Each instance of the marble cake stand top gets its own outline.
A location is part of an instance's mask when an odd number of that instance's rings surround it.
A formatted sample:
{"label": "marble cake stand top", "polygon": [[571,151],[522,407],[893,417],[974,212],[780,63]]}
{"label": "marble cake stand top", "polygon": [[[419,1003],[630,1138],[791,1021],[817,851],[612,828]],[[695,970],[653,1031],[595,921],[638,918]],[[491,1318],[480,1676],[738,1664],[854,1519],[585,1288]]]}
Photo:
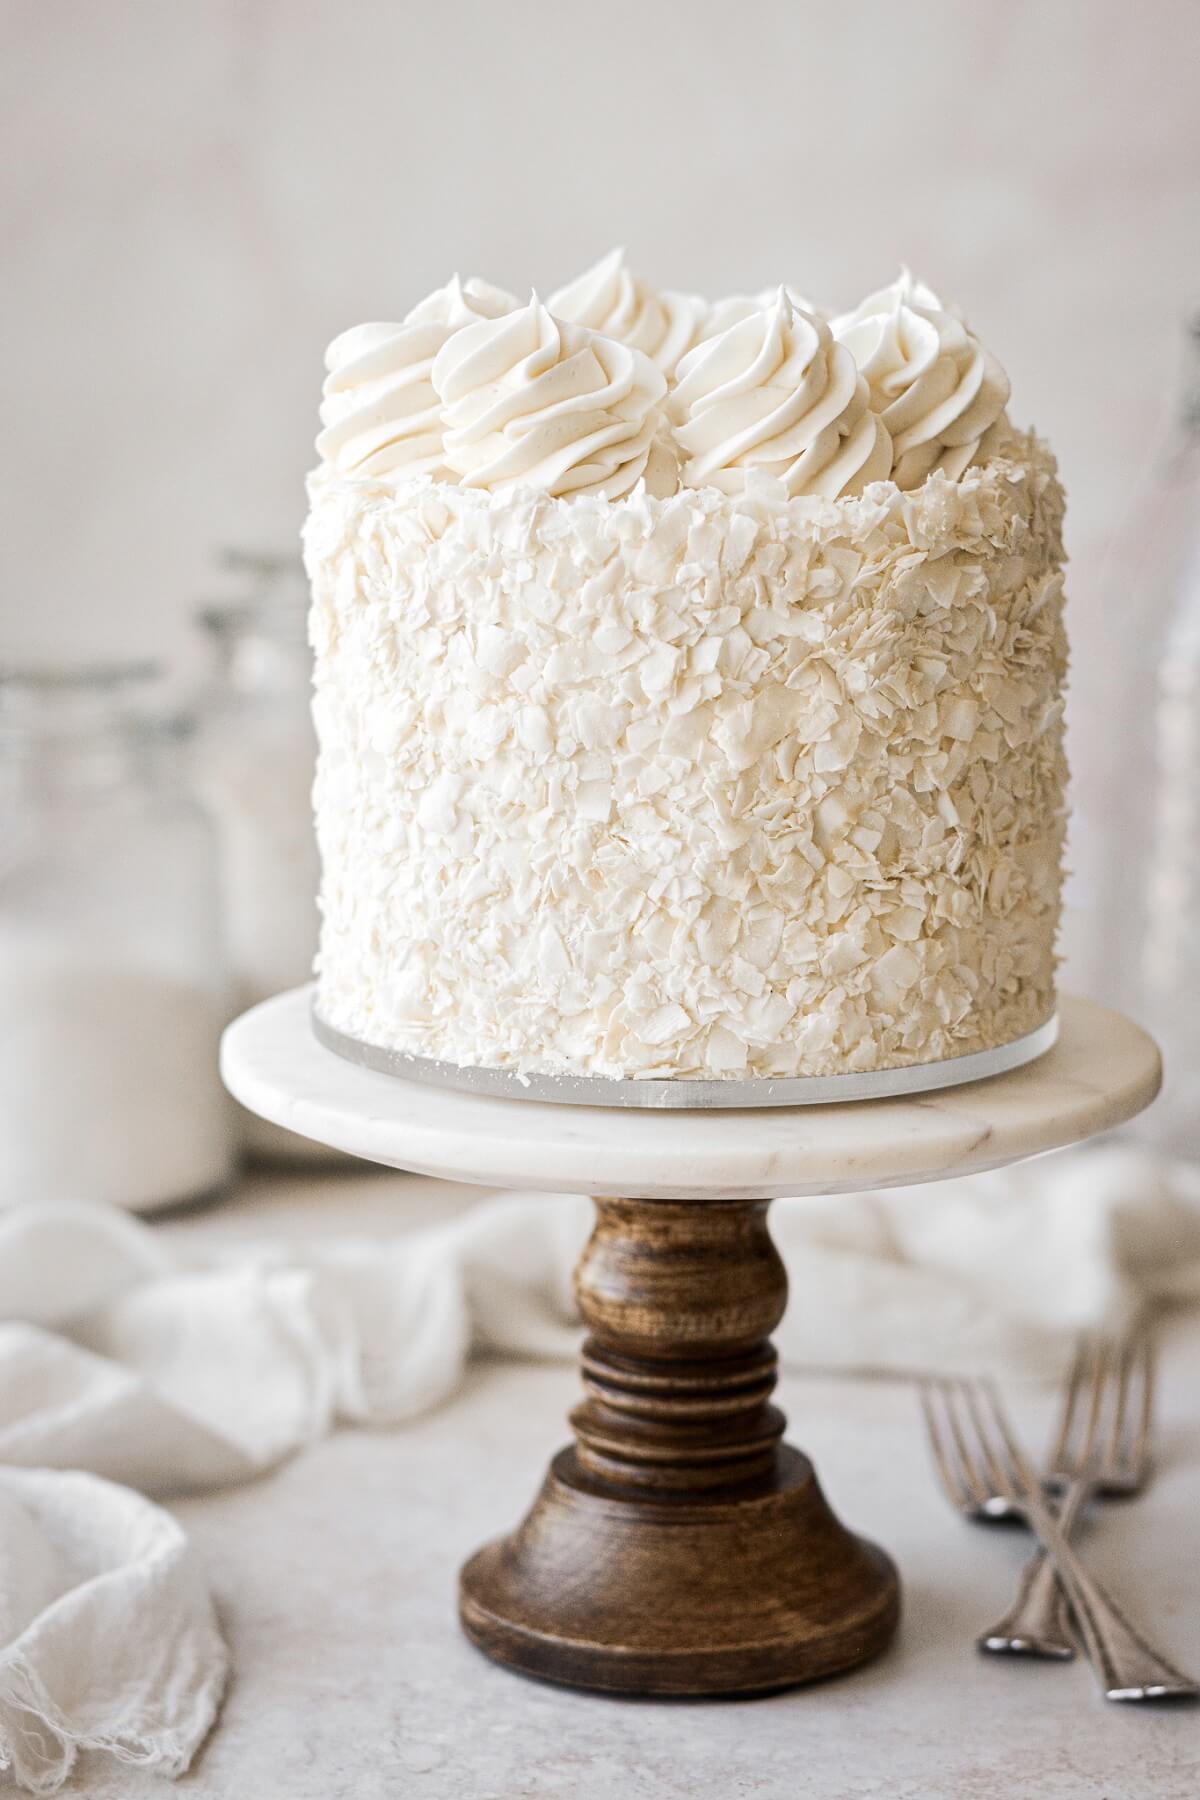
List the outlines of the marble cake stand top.
{"label": "marble cake stand top", "polygon": [[304,986],[256,1006],[228,1027],[222,1044],[222,1073],[233,1095],[248,1109],[300,1135],[370,1161],[462,1182],[631,1197],[691,1199],[773,1198],[796,1193],[825,1194],[933,1180],[987,1169],[1075,1142],[1117,1126],[1144,1108],[1158,1091],[1162,1067],[1155,1043],[1127,1017],[1070,995],[1060,998],[1058,1042],[1035,1062],[983,1080],[931,1093],[849,1103],[735,1111],[648,1111],[563,1105],[442,1090],[356,1066],[318,1043],[311,1023],[311,988]]}

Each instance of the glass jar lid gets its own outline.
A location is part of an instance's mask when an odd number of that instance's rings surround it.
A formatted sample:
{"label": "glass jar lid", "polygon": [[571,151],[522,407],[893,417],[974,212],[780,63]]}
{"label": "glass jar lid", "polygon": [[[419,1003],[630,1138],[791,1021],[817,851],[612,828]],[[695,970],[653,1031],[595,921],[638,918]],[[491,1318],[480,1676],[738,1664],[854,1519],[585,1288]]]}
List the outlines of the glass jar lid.
{"label": "glass jar lid", "polygon": [[9,746],[24,743],[60,743],[104,737],[178,738],[186,734],[189,722],[176,706],[170,705],[165,694],[166,668],[153,659],[0,665],[0,740]]}

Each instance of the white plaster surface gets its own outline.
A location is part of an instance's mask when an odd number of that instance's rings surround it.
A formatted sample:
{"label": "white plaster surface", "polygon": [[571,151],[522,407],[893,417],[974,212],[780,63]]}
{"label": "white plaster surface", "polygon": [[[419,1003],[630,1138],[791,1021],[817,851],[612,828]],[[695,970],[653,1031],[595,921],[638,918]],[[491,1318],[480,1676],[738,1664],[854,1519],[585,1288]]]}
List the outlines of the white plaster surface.
{"label": "white plaster surface", "polygon": [[853,1191],[988,1169],[1114,1128],[1149,1104],[1159,1086],[1160,1062],[1154,1043],[1132,1022],[1089,1001],[1061,999],[1059,1041],[1038,1061],[982,1082],[915,1097],[759,1111],[647,1112],[558,1105],[449,1092],[359,1068],[318,1044],[310,1026],[311,989],[301,988],[263,1003],[227,1029],[222,1046],[222,1076],[240,1103],[288,1130],[374,1161],[459,1181],[649,1197],[711,1198]]}
{"label": "white plaster surface", "polygon": [[[99,1800],[533,1800],[1071,1800],[1196,1800],[1200,1719],[1196,1709],[1120,1709],[1097,1698],[1086,1667],[994,1661],[973,1651],[973,1634],[1007,1605],[1028,1544],[1021,1534],[961,1523],[935,1490],[911,1391],[904,1383],[784,1375],[780,1389],[794,1440],[813,1453],[827,1492],[843,1517],[894,1552],[905,1584],[905,1615],[896,1647],[879,1662],[845,1678],[760,1701],[728,1703],[621,1702],[529,1683],[487,1663],[459,1634],[453,1611],[457,1565],[484,1539],[512,1525],[533,1496],[549,1454],[566,1439],[565,1413],[577,1395],[577,1376],[568,1366],[481,1363],[460,1399],[421,1422],[390,1433],[341,1432],[259,1483],[175,1505],[204,1559],[234,1651],[235,1677],[218,1725],[191,1774],[176,1785],[90,1757],[65,1791]],[[1100,1510],[1082,1545],[1093,1567],[1184,1668],[1200,1669],[1200,1429],[1193,1400],[1200,1380],[1200,1326],[1181,1323],[1164,1344],[1156,1478],[1139,1502]],[[470,1203],[470,1191],[350,1177],[338,1188],[263,1183],[224,1209],[159,1228],[198,1252],[247,1237],[352,1230],[381,1234]],[[1015,1397],[1014,1412],[1033,1443],[1045,1440],[1050,1397]]]}

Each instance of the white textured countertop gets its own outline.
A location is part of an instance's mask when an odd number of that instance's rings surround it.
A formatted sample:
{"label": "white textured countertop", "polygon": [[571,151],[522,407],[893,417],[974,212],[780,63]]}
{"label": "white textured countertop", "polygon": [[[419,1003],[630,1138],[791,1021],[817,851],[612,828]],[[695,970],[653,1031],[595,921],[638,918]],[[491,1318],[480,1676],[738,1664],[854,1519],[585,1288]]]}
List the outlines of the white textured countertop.
{"label": "white textured countertop", "polygon": [[[1039,1800],[1194,1800],[1200,1789],[1200,1709],[1121,1709],[1097,1699],[1084,1660],[1067,1667],[985,1660],[971,1648],[974,1631],[1004,1610],[1028,1543],[1020,1534],[966,1526],[952,1515],[934,1488],[911,1392],[904,1384],[785,1374],[780,1387],[794,1441],[811,1452],[838,1513],[894,1553],[905,1581],[905,1616],[896,1648],[876,1663],[845,1678],[763,1700],[716,1703],[625,1702],[529,1683],[487,1663],[459,1634],[454,1613],[456,1567],[480,1542],[513,1524],[534,1494],[550,1452],[563,1442],[578,1380],[567,1365],[478,1364],[458,1401],[402,1431],[343,1431],[262,1481],[174,1506],[205,1560],[234,1654],[235,1676],[217,1727],[189,1776],[175,1785],[96,1757],[82,1762],[66,1792],[106,1800],[178,1794],[181,1800],[620,1800],[738,1800],[749,1796],[850,1800],[985,1800],[1036,1794]],[[1099,1514],[1085,1545],[1093,1566],[1184,1668],[1200,1671],[1200,1324],[1182,1321],[1166,1336],[1157,1477],[1142,1501]],[[159,1227],[194,1247],[267,1232],[389,1231],[469,1202],[475,1191],[351,1176],[322,1198],[299,1182],[256,1183],[221,1209]],[[1044,1433],[1036,1400],[1015,1404],[1035,1443]]]}

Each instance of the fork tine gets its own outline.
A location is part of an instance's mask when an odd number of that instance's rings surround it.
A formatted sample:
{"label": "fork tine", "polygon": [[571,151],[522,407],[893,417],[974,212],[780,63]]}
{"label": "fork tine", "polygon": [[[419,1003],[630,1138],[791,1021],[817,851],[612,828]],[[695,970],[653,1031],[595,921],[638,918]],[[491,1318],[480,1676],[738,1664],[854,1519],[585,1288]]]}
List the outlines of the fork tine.
{"label": "fork tine", "polygon": [[1011,1500],[1017,1496],[1009,1469],[1005,1467],[1003,1456],[998,1453],[998,1440],[990,1429],[980,1402],[981,1384],[975,1381],[961,1383],[963,1406],[987,1469],[990,1490],[993,1495]]}
{"label": "fork tine", "polygon": [[991,1471],[986,1442],[972,1426],[969,1397],[972,1384],[968,1380],[946,1378],[940,1385],[950,1430],[971,1499],[976,1504],[981,1504],[1002,1490],[995,1487],[989,1477]]}
{"label": "fork tine", "polygon": [[943,1424],[938,1416],[933,1381],[920,1381],[919,1394],[930,1448],[941,1484],[951,1505],[960,1507],[966,1503],[966,1491],[963,1484],[963,1472],[954,1461]]}
{"label": "fork tine", "polygon": [[981,1497],[997,1498],[1010,1501],[1018,1496],[1009,1470],[1005,1465],[1002,1447],[995,1432],[990,1430],[980,1400],[982,1384],[977,1380],[960,1379],[956,1384],[959,1414],[975,1444],[985,1472],[980,1480]]}
{"label": "fork tine", "polygon": [[1073,1467],[1073,1473],[1080,1474],[1094,1461],[1102,1435],[1102,1423],[1111,1386],[1114,1358],[1114,1351],[1110,1340],[1098,1335],[1092,1341],[1092,1383],[1085,1436]]}
{"label": "fork tine", "polygon": [[1123,1465],[1123,1450],[1129,1407],[1131,1376],[1138,1353],[1138,1341],[1126,1335],[1116,1345],[1113,1356],[1115,1367],[1115,1389],[1104,1457],[1105,1466],[1109,1469],[1117,1469]]}
{"label": "fork tine", "polygon": [[1083,1334],[1079,1338],[1068,1378],[1058,1436],[1047,1467],[1059,1480],[1075,1478],[1094,1466],[1103,1453],[1113,1460],[1122,1428],[1126,1398],[1125,1382],[1124,1348],[1099,1335]]}
{"label": "fork tine", "polygon": [[1055,1471],[1065,1471],[1075,1466],[1075,1458],[1071,1448],[1082,1391],[1087,1380],[1090,1361],[1090,1342],[1085,1333],[1077,1338],[1074,1354],[1063,1397],[1056,1440],[1050,1454],[1049,1467]]}
{"label": "fork tine", "polygon": [[995,1435],[1002,1446],[1008,1473],[1012,1497],[1041,1504],[1041,1485],[1038,1477],[1016,1439],[994,1384],[990,1381],[974,1384],[978,1398],[986,1407]]}
{"label": "fork tine", "polygon": [[934,1405],[934,1384],[930,1381],[922,1381],[918,1389],[930,1448],[941,1484],[952,1507],[961,1507],[966,1499],[958,1470],[952,1467],[944,1433]]}
{"label": "fork tine", "polygon": [[1134,1342],[1130,1385],[1135,1395],[1129,1407],[1131,1442],[1123,1451],[1124,1465],[1129,1475],[1140,1484],[1149,1462],[1149,1448],[1152,1426],[1155,1362],[1154,1344],[1149,1333],[1141,1332]]}
{"label": "fork tine", "polygon": [[919,1395],[934,1463],[943,1487],[952,1504],[959,1508],[967,1504],[969,1497],[961,1460],[952,1451],[948,1434],[939,1415],[935,1397],[938,1384],[926,1378],[919,1385]]}
{"label": "fork tine", "polygon": [[991,1495],[991,1489],[972,1450],[969,1431],[964,1431],[961,1407],[958,1403],[957,1384],[953,1378],[934,1378],[926,1383],[927,1414],[948,1492],[958,1506],[982,1505]]}

